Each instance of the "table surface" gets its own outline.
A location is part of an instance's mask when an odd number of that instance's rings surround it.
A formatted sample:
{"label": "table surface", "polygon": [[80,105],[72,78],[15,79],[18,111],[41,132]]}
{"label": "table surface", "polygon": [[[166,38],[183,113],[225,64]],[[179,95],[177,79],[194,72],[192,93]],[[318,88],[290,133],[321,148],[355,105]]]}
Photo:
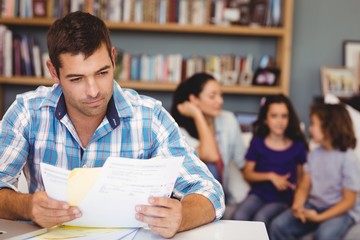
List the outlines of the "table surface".
{"label": "table surface", "polygon": [[[221,220],[216,222],[205,225],[188,231],[179,233],[175,235],[172,239],[179,240],[189,240],[199,239],[220,240],[244,239],[249,240],[269,240],[269,239],[264,222],[246,221]],[[140,229],[137,233],[134,240],[156,240],[165,239],[154,233],[147,229]]]}

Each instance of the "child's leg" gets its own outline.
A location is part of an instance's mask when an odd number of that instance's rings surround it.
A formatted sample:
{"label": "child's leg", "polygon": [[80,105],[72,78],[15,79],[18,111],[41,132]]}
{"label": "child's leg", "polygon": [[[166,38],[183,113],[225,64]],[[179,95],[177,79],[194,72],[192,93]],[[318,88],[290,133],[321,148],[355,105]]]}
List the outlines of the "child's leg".
{"label": "child's leg", "polygon": [[264,202],[257,196],[253,194],[249,194],[245,199],[245,200],[237,205],[232,217],[232,219],[237,220],[252,220],[253,217],[257,210],[263,206]]}
{"label": "child's leg", "polygon": [[253,219],[255,221],[259,221],[264,222],[269,232],[269,228],[272,220],[278,215],[287,209],[288,209],[288,206],[286,204],[282,203],[267,203],[269,204],[265,204],[262,208],[258,210]]}
{"label": "child's leg", "polygon": [[292,215],[292,211],[289,209],[282,213],[278,216],[271,222],[269,231],[270,239],[273,240],[293,240],[298,239],[308,233],[313,231],[319,225],[314,223],[309,222],[303,223]]}
{"label": "child's leg", "polygon": [[339,239],[341,239],[355,222],[348,213],[345,213],[345,214],[335,217],[321,223],[315,233],[315,239],[318,240]]}

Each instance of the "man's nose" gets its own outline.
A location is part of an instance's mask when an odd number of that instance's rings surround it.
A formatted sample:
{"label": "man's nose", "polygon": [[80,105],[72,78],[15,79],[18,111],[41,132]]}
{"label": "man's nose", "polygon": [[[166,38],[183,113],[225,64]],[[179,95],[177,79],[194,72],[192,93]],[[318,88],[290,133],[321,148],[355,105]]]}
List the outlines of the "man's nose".
{"label": "man's nose", "polygon": [[99,87],[97,83],[94,78],[90,78],[87,80],[86,93],[87,95],[93,98],[97,97],[97,96],[99,93]]}

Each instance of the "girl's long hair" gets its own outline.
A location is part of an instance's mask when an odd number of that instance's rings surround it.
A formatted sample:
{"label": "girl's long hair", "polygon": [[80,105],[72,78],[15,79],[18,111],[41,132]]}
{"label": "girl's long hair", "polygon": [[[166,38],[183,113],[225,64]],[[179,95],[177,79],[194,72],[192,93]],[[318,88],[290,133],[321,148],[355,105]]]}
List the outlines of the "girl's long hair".
{"label": "girl's long hair", "polygon": [[289,98],[282,94],[270,96],[263,98],[257,119],[253,124],[253,136],[265,137],[271,132],[265,121],[266,120],[270,105],[276,103],[284,103],[288,110],[289,117],[288,121],[288,125],[284,133],[285,137],[290,139],[304,142],[307,147],[307,142],[304,134],[300,127],[300,122],[298,116],[295,111],[293,107]]}

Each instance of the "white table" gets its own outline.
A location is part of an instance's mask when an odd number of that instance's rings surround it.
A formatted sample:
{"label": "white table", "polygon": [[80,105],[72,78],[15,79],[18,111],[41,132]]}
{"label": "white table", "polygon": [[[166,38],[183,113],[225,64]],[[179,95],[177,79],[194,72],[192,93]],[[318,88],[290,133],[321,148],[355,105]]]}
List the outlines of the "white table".
{"label": "white table", "polygon": [[[242,240],[269,240],[269,239],[264,222],[242,221],[221,220],[184,232],[178,233],[171,239],[178,240]],[[74,230],[62,230],[54,235],[54,231],[53,234],[50,238],[62,239],[69,238],[69,236],[74,237],[71,239],[83,239],[81,240],[90,239],[92,240],[97,239],[109,239],[113,240],[118,239],[147,240],[160,240],[165,239],[147,229],[141,229],[136,233],[135,238],[131,233],[128,237],[124,237],[125,232],[107,232],[103,233],[93,232],[89,232],[89,229],[81,230],[76,229]],[[30,239],[37,240],[44,239],[45,236],[40,235]]]}
{"label": "white table", "polygon": [[[252,240],[269,240],[269,239],[264,222],[244,221],[239,221],[221,220],[216,222],[205,225],[188,231],[179,233],[175,235],[172,239],[179,240],[200,240],[204,239],[209,240],[237,240],[241,239]],[[153,233],[147,229],[140,229],[133,240],[156,240],[165,239],[158,235]]]}

